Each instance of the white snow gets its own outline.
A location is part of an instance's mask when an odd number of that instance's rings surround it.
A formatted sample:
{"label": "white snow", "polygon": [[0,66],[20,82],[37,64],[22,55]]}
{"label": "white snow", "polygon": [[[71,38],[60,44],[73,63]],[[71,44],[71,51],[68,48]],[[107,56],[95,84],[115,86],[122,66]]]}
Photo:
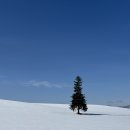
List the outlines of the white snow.
{"label": "white snow", "polygon": [[0,100],[0,130],[130,130],[130,109],[121,108],[97,105],[88,105],[88,111],[82,115],[78,115],[74,113],[69,109],[69,105],[57,104],[49,104],[31,103],[27,103],[12,101],[4,100]]}

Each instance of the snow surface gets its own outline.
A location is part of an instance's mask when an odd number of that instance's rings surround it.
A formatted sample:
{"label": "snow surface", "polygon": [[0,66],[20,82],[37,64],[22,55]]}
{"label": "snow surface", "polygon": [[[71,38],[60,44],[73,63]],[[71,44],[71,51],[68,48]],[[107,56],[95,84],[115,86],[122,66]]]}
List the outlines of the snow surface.
{"label": "snow surface", "polygon": [[57,104],[49,104],[31,103],[27,103],[12,101],[4,100],[0,100],[0,130],[130,130],[130,109],[121,108],[97,105],[88,105],[88,111],[82,115],[78,115],[74,113],[69,109],[69,105]]}

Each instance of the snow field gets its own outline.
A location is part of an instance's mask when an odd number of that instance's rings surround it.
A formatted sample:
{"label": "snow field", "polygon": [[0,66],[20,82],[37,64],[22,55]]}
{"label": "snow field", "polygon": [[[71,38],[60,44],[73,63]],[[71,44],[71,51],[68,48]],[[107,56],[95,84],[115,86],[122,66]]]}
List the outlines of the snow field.
{"label": "snow field", "polygon": [[74,113],[69,109],[69,105],[65,104],[52,104],[32,103],[28,103],[18,102],[14,101],[0,100],[0,130],[130,130],[130,111],[129,109],[114,107],[105,106],[97,105],[88,105],[88,111],[82,115],[78,115]]}

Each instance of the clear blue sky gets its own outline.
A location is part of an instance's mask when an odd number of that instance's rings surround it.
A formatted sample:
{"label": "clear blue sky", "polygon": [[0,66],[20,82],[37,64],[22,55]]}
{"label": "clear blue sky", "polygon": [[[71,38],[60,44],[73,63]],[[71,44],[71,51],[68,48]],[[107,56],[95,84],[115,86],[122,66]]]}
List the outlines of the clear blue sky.
{"label": "clear blue sky", "polygon": [[105,104],[112,101],[117,102],[130,103],[130,25],[130,1],[128,0],[85,0],[30,0],[24,0],[20,1],[16,0],[0,0],[0,99],[6,99],[35,102],[69,103],[73,88],[73,82],[76,76],[79,75],[83,78],[83,91],[86,95],[88,103]]}

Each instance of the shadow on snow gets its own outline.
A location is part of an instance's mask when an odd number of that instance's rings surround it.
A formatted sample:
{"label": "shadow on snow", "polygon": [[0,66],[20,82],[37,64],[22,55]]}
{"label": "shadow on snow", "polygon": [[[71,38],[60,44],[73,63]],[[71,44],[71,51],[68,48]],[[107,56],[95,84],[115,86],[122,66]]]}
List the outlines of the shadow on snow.
{"label": "shadow on snow", "polygon": [[114,114],[116,115],[112,114],[114,115],[110,114],[105,114],[93,113],[81,113],[78,115],[82,115],[95,116],[100,116],[104,115],[113,116],[127,116],[125,117],[129,116],[130,116],[130,115],[118,115]]}
{"label": "shadow on snow", "polygon": [[109,114],[104,114],[92,113],[81,113],[78,115],[83,115],[96,116],[107,115]]}

